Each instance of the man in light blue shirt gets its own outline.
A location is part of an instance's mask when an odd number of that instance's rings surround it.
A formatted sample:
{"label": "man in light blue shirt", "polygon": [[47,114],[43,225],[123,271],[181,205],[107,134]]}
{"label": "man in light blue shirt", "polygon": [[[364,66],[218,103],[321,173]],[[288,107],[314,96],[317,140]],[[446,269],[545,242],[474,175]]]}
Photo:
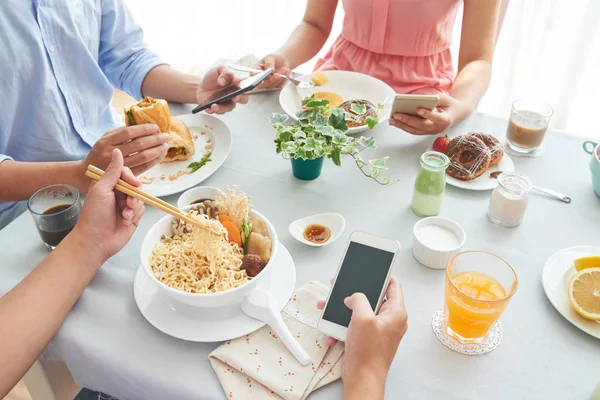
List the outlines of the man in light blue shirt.
{"label": "man in light blue shirt", "polygon": [[[84,175],[88,163],[106,169],[113,148],[120,148],[125,157],[125,164],[139,175],[162,160],[166,154],[168,134],[156,135],[156,125],[143,125],[125,128],[120,118],[110,106],[114,88],[120,88],[136,98],[148,96],[184,103],[202,103],[217,91],[234,83],[233,73],[221,67],[214,68],[202,78],[178,72],[162,62],[157,55],[145,48],[142,32],[122,0],[2,0],[0,4],[0,182],[0,229],[26,209],[25,201],[39,188],[56,183],[69,183],[85,193],[90,182]],[[208,113],[221,113],[234,109],[236,101],[245,102],[246,96],[229,103],[211,107]]]}

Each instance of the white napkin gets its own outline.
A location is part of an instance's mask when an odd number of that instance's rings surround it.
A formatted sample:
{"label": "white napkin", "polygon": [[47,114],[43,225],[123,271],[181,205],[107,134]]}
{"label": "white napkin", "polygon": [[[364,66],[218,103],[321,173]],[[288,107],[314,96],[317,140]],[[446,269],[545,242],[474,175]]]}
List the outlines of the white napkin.
{"label": "white napkin", "polygon": [[306,399],[311,392],[340,378],[343,359],[344,346],[341,342],[331,347],[325,344],[327,337],[318,331],[317,324],[321,312],[316,307],[317,301],[326,298],[329,288],[318,282],[309,282],[296,291],[282,312],[282,317],[292,333],[312,358],[313,364],[302,367],[268,326],[264,327],[249,335],[226,342],[208,356],[228,399],[276,399],[297,400]]}

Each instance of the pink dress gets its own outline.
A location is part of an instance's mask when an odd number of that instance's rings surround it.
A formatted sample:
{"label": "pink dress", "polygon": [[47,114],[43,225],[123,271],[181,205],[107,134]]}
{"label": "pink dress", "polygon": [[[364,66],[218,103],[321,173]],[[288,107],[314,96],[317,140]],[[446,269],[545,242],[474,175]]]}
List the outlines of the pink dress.
{"label": "pink dress", "polygon": [[326,55],[316,63],[315,70],[345,70],[359,72],[373,76],[387,83],[398,93],[433,94],[450,91],[455,77],[449,48],[452,41],[452,30],[456,15],[462,0],[342,0],[345,13],[342,32]]}

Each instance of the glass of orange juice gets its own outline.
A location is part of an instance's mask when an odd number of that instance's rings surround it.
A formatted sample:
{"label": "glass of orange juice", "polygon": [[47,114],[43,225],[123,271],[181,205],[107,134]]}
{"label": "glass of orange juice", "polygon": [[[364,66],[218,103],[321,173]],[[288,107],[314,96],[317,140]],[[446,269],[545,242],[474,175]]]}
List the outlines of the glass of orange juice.
{"label": "glass of orange juice", "polygon": [[503,312],[518,287],[518,279],[515,271],[508,263],[499,257],[483,251],[467,251],[456,255],[449,263],[446,270],[445,305],[445,326],[447,334],[462,343],[470,343],[477,344],[483,342],[490,329]]}

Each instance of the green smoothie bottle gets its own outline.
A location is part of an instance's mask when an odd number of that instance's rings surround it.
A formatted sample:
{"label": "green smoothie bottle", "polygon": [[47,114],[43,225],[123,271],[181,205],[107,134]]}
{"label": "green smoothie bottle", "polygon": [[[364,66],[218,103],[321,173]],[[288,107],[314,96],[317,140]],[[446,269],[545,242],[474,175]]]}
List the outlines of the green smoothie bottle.
{"label": "green smoothie bottle", "polygon": [[420,159],[421,167],[415,182],[412,203],[412,209],[417,215],[424,216],[432,216],[437,215],[440,211],[446,184],[446,170],[450,163],[449,157],[442,153],[433,151],[429,151],[421,155]]}

